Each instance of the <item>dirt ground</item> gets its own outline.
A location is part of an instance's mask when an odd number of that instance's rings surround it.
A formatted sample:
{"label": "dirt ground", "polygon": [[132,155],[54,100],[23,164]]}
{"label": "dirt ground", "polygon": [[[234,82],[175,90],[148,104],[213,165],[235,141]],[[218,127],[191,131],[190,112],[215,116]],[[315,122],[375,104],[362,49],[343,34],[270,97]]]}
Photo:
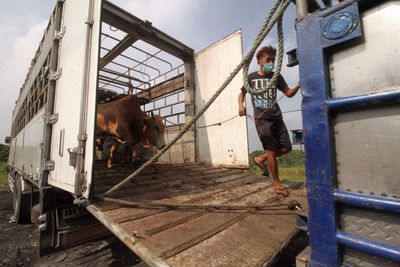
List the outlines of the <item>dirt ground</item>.
{"label": "dirt ground", "polygon": [[4,191],[0,193],[0,266],[80,266],[133,266],[140,263],[140,259],[121,242],[115,237],[111,235],[92,241],[54,252],[50,255],[39,258],[39,232],[36,225],[31,224],[27,225],[19,225],[14,222],[12,218],[13,211],[12,204],[12,193]]}
{"label": "dirt ground", "polygon": [[[49,255],[40,258],[38,253],[39,249],[39,232],[36,225],[19,225],[14,222],[12,216],[13,212],[12,205],[12,196],[10,192],[1,191],[0,194],[0,266],[94,266],[132,266],[143,267],[147,266],[131,251],[121,242],[115,237],[111,235],[92,241],[57,251]],[[300,232],[282,253],[273,266],[280,267],[288,266],[290,267],[295,266],[295,257],[308,245],[308,236],[304,233]]]}

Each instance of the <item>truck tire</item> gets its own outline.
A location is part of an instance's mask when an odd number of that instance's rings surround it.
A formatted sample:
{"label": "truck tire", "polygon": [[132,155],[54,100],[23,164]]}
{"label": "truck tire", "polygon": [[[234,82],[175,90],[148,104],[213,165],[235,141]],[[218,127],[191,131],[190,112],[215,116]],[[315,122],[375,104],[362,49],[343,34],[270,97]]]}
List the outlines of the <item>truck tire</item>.
{"label": "truck tire", "polygon": [[37,204],[32,207],[30,217],[31,223],[35,224],[39,222],[38,219],[38,218],[40,214],[40,208],[39,204]]}
{"label": "truck tire", "polygon": [[20,176],[16,176],[15,183],[13,198],[13,202],[14,214],[15,219],[18,224],[29,224],[30,222],[30,195],[24,195],[22,192],[22,182],[23,182]]}

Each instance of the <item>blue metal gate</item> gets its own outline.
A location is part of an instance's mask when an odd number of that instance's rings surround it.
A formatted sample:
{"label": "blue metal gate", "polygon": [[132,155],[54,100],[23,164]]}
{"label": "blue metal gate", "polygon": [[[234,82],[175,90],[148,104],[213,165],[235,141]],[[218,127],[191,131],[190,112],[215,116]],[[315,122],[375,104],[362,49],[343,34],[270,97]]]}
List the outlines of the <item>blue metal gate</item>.
{"label": "blue metal gate", "polygon": [[301,86],[303,95],[302,109],[306,158],[306,170],[309,210],[308,218],[311,252],[310,266],[400,266],[400,256],[400,75],[400,1],[370,1],[364,0],[354,1],[348,0],[334,6],[299,19],[296,24],[298,44],[297,53],[299,62]]}

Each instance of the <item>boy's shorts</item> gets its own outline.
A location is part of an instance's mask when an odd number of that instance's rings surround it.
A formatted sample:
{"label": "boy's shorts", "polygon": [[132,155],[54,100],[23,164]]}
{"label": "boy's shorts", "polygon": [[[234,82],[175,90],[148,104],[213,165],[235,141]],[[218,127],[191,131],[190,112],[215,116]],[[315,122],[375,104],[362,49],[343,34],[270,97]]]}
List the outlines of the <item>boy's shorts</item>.
{"label": "boy's shorts", "polygon": [[277,151],[283,148],[292,149],[291,143],[287,129],[282,119],[264,119],[260,118],[256,123],[256,128],[261,142],[264,150]]}

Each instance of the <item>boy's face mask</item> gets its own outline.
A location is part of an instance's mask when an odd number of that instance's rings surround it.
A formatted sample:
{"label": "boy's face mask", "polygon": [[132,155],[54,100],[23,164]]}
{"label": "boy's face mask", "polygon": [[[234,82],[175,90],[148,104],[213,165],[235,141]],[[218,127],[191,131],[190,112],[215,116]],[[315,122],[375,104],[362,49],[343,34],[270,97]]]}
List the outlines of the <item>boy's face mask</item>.
{"label": "boy's face mask", "polygon": [[263,68],[264,72],[268,74],[268,73],[272,73],[275,67],[273,63],[267,63],[263,65]]}

